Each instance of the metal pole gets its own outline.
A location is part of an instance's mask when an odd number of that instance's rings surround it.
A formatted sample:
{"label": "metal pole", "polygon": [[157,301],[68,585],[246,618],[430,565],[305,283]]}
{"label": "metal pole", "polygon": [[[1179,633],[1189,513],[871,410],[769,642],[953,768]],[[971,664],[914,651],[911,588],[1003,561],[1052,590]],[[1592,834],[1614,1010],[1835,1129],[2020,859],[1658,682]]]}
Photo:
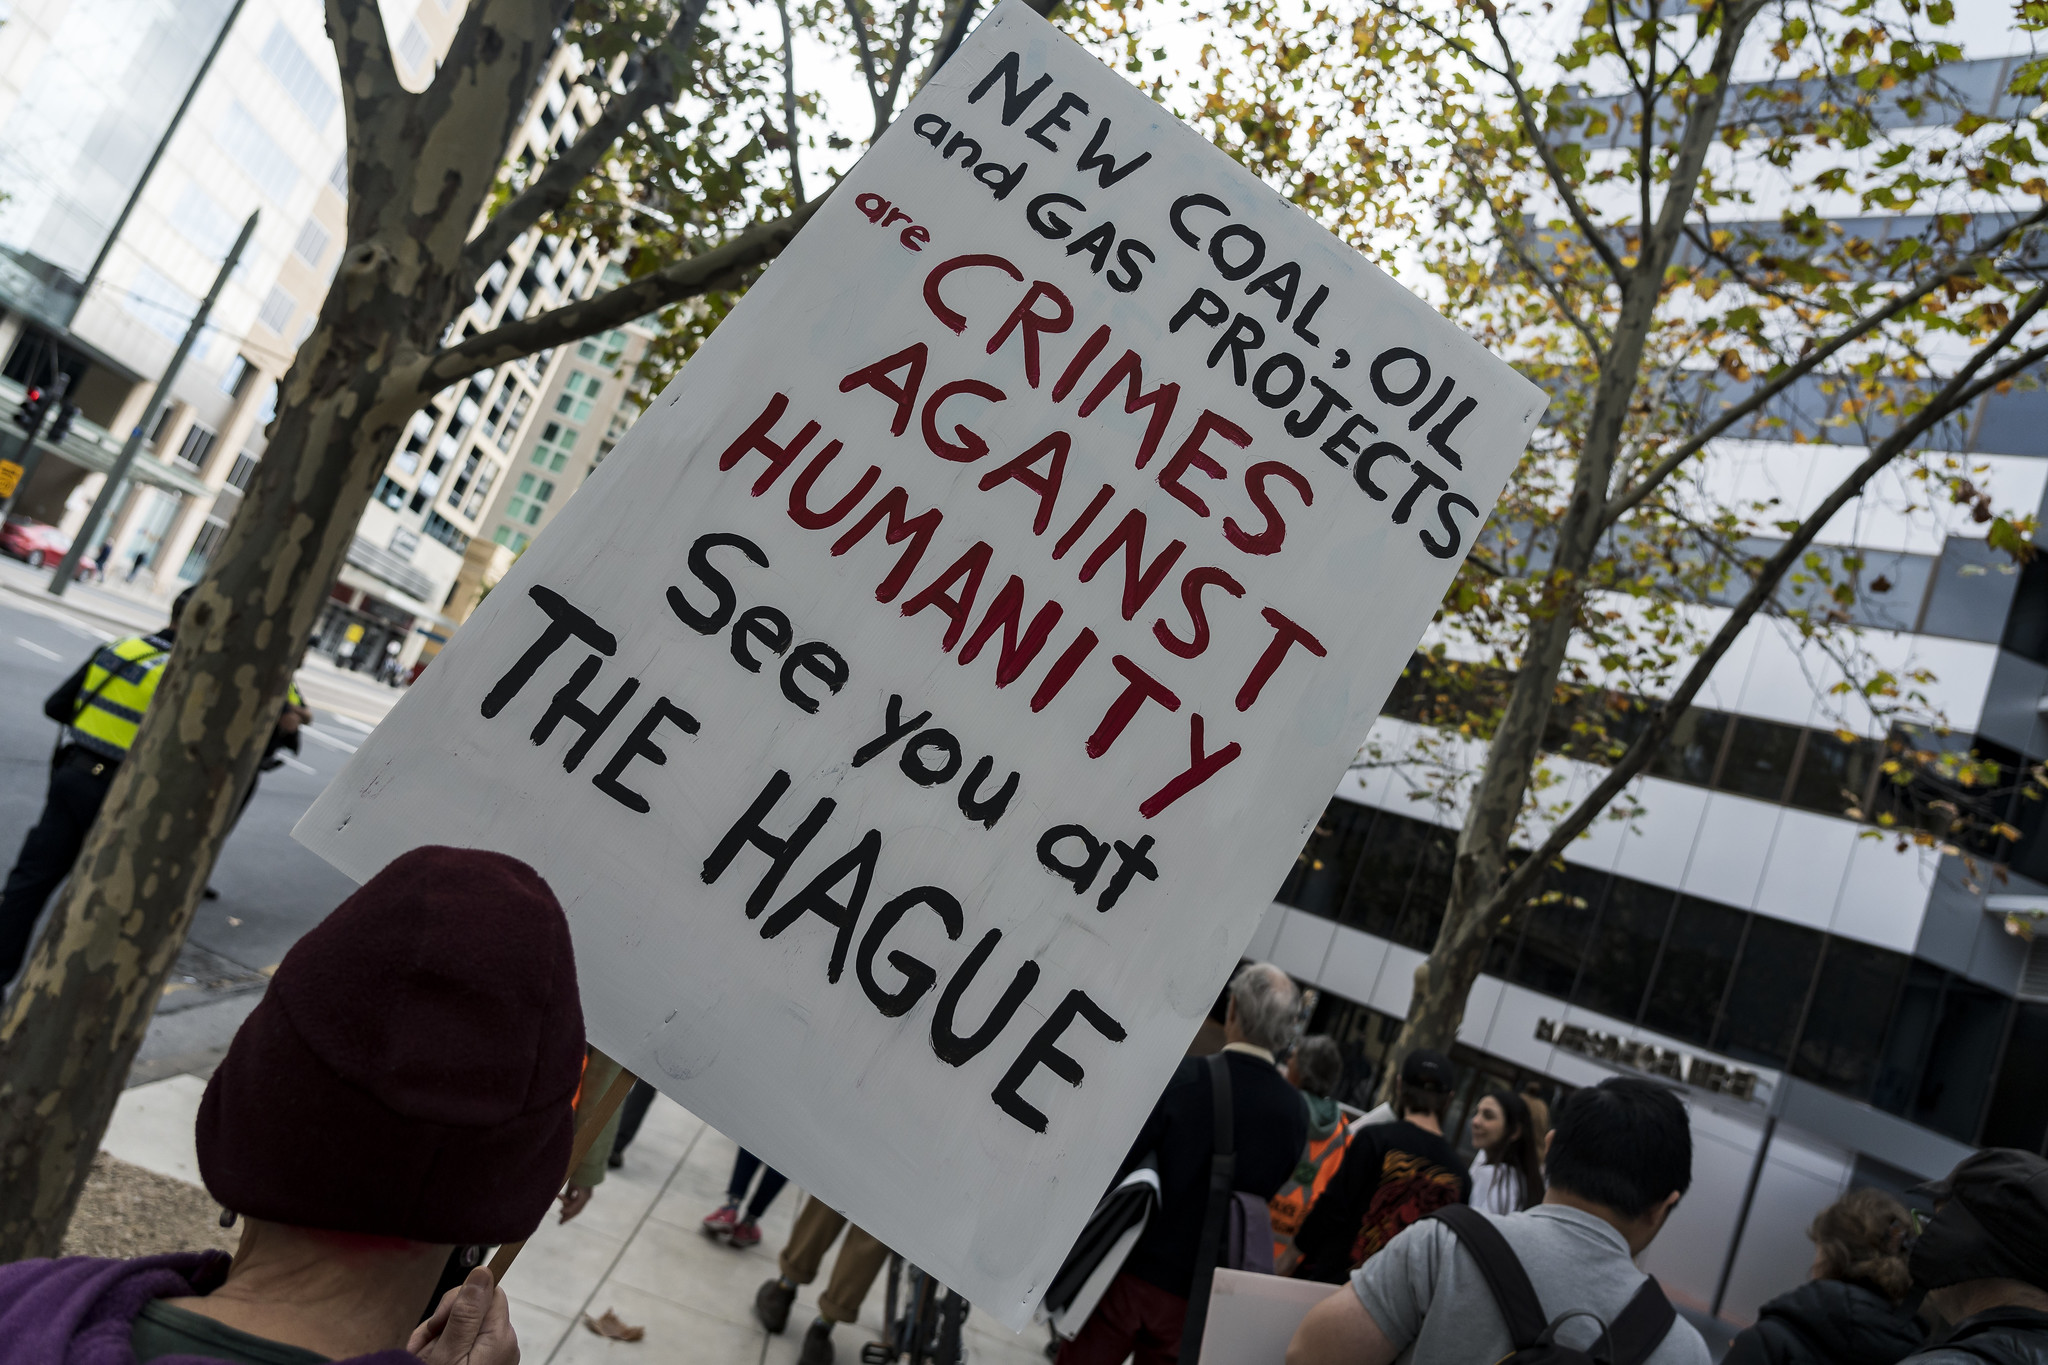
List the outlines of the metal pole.
{"label": "metal pole", "polygon": [[93,541],[137,455],[146,430],[152,426],[222,290],[237,265],[256,228],[261,211],[250,214],[206,296],[193,317],[177,349],[154,390],[138,424],[132,430],[93,505],[48,587],[49,594],[62,597],[86,549]]}
{"label": "metal pole", "polygon": [[245,0],[234,0],[227,16],[174,114],[141,173],[134,189],[122,209],[80,286],[81,303],[107,261],[115,243],[129,219],[154,171],[193,101],[243,7]]}
{"label": "metal pole", "polygon": [[21,470],[12,489],[0,504],[0,522],[11,514],[24,487],[36,469],[39,455],[36,445],[46,422],[53,415],[62,411],[70,377],[60,372],[50,389],[45,404],[38,413],[35,423],[20,440],[17,463]]}

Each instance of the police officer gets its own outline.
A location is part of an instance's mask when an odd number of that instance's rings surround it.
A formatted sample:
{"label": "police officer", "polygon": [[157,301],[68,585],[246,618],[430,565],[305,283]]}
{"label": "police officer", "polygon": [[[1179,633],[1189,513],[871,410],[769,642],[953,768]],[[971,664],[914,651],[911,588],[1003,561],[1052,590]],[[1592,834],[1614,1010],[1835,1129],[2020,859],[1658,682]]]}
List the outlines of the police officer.
{"label": "police officer", "polygon": [[[25,955],[37,920],[50,895],[68,875],[159,684],[172,651],[177,624],[195,589],[188,588],[173,601],[170,625],[154,634],[124,638],[103,646],[45,700],[44,713],[65,728],[53,762],[46,803],[0,893],[0,984],[12,979]],[[308,715],[294,688],[279,730],[290,735]]]}

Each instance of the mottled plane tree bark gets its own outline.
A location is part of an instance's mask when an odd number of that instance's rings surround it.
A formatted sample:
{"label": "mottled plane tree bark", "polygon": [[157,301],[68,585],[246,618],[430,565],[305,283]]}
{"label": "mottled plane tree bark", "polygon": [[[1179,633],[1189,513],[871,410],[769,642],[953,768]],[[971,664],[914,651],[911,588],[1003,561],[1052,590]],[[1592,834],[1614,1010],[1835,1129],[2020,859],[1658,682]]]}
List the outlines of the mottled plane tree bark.
{"label": "mottled plane tree bark", "polygon": [[[337,576],[373,487],[411,418],[434,394],[476,372],[673,306],[740,289],[784,248],[824,199],[767,181],[762,141],[730,138],[731,127],[794,121],[793,76],[778,69],[792,48],[712,32],[704,0],[572,4],[567,0],[471,0],[442,63],[422,92],[401,86],[378,7],[369,0],[326,0],[326,21],[340,66],[348,143],[347,245],[316,324],[283,382],[267,448],[237,518],[184,615],[171,664],[71,878],[0,1014],[0,1261],[55,1253],[96,1149],[242,794],[249,785],[318,612]],[[484,274],[519,238],[546,228],[631,247],[628,283],[445,345]],[[594,72],[603,114],[529,173],[506,161],[558,45],[576,41]],[[920,23],[909,0],[879,73],[893,108],[917,39],[928,52],[949,50],[974,8],[960,2]],[[695,122],[675,111],[696,86]],[[679,226],[650,238],[642,219]]]}

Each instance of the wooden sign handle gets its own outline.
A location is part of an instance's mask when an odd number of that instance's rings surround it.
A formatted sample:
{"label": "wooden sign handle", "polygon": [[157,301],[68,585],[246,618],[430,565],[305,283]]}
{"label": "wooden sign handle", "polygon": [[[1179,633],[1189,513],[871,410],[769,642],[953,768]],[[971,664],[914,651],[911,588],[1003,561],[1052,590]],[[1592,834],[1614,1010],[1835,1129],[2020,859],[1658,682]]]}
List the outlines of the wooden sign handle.
{"label": "wooden sign handle", "polygon": [[[575,1172],[606,1125],[638,1080],[631,1072],[621,1068],[616,1078],[596,1102],[577,1112],[572,1149],[564,1179]],[[525,1245],[525,1240],[501,1245],[488,1265],[494,1284],[502,1284],[504,1275]],[[593,1061],[604,1055],[592,1049]]]}

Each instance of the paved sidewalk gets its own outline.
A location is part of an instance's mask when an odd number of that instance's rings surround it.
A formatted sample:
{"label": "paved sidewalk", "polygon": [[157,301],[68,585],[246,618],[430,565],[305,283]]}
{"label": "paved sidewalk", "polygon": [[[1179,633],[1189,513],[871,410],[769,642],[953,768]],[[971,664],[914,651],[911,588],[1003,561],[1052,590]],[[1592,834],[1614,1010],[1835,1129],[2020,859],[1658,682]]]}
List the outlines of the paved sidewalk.
{"label": "paved sidewalk", "polygon": [[[832,1260],[814,1285],[801,1290],[786,1333],[771,1338],[752,1316],[752,1300],[758,1285],[776,1274],[776,1254],[788,1234],[802,1194],[794,1185],[784,1191],[763,1220],[764,1242],[741,1252],[703,1237],[698,1221],[721,1201],[736,1151],[735,1144],[665,1097],[649,1113],[620,1170],[611,1171],[579,1218],[565,1225],[551,1214],[505,1277],[524,1365],[637,1365],[793,1365]],[[187,1074],[125,1091],[103,1143],[108,1154],[133,1165],[197,1183],[196,1153],[191,1132],[205,1082]],[[1016,1335],[978,1312],[967,1323],[968,1365],[1045,1365],[1043,1329]],[[863,1306],[861,1321],[836,1329],[837,1365],[857,1365],[859,1347],[881,1334],[885,1271]],[[580,1324],[609,1310],[647,1332],[643,1341],[630,1343],[603,1339]]]}

